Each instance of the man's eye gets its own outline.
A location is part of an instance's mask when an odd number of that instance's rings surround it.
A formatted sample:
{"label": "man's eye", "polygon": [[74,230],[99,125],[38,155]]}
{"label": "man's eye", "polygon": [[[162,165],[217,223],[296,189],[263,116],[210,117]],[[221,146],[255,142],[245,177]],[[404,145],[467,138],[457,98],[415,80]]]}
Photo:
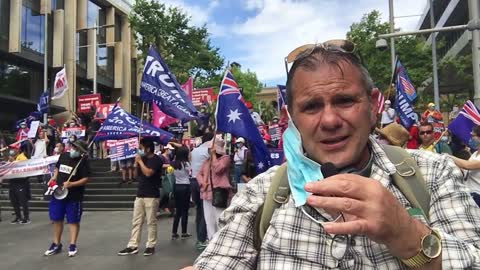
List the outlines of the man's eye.
{"label": "man's eye", "polygon": [[321,108],[322,106],[322,104],[318,102],[310,101],[308,102],[306,102],[302,107],[302,112],[309,113],[309,112],[313,112]]}
{"label": "man's eye", "polygon": [[336,103],[336,105],[344,107],[352,106],[355,102],[356,101],[352,98],[348,97],[343,97],[338,99],[337,99],[335,103]]}

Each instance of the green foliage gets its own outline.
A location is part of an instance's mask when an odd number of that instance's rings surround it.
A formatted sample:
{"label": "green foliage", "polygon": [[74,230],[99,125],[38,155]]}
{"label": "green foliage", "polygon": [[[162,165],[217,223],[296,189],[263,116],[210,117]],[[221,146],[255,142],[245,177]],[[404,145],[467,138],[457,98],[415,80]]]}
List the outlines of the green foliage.
{"label": "green foliage", "polygon": [[232,73],[238,86],[243,89],[242,95],[245,100],[254,103],[256,99],[256,94],[261,91],[262,87],[263,87],[262,83],[258,79],[256,73],[249,70],[245,71],[244,73],[241,69],[237,67],[232,67]]}
{"label": "green foliage", "polygon": [[[380,13],[375,10],[364,15],[361,21],[351,25],[350,30],[347,34],[347,38],[356,44],[356,49],[377,87],[382,90],[386,89],[390,83],[392,74],[390,50],[382,51],[376,49],[375,44],[378,39],[378,35],[389,33],[389,24],[380,20]],[[429,47],[425,46],[423,41],[419,38],[411,36],[408,36],[395,39],[395,45],[396,53],[404,66],[407,70],[409,76],[414,86],[417,88],[431,75],[432,70],[431,51]]]}
{"label": "green foliage", "polygon": [[219,49],[212,46],[205,26],[201,27],[189,26],[190,18],[181,9],[174,7],[167,8],[164,4],[150,0],[137,0],[135,3],[129,16],[129,21],[132,28],[136,34],[135,37],[138,47],[142,53],[141,59],[145,59],[150,45],[154,45],[169,67],[171,71],[177,78],[179,82],[185,82],[190,75],[196,78],[206,78],[213,75],[220,70],[223,64],[223,59],[219,54]]}

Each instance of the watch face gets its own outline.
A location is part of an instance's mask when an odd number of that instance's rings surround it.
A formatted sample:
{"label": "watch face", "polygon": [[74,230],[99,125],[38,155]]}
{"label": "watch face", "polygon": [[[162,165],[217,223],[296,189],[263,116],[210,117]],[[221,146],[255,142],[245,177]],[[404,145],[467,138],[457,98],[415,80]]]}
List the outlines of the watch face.
{"label": "watch face", "polygon": [[430,234],[425,237],[422,242],[422,250],[425,255],[426,256],[430,258],[435,258],[440,254],[441,250],[441,244],[440,239],[436,236],[432,234]]}

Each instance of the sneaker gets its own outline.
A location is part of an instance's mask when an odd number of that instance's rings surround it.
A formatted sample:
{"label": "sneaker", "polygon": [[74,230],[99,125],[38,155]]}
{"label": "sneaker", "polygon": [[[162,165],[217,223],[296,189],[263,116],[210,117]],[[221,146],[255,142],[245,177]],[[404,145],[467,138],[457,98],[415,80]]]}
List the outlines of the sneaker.
{"label": "sneaker", "polygon": [[68,253],[68,257],[74,257],[77,253],[78,252],[77,248],[75,244],[70,244]]}
{"label": "sneaker", "polygon": [[28,219],[24,219],[19,223],[25,225],[25,224],[29,224],[32,222]]}
{"label": "sneaker", "polygon": [[21,219],[17,218],[16,218],[9,223],[11,224],[19,224],[21,221]]}
{"label": "sneaker", "polygon": [[50,247],[44,254],[45,256],[49,256],[60,253],[62,248],[62,244],[58,244],[58,245],[54,243],[52,243]]}
{"label": "sneaker", "polygon": [[150,248],[146,248],[143,254],[145,256],[150,256],[154,254],[155,250],[155,248],[153,247],[148,247]]}
{"label": "sneaker", "polygon": [[172,240],[175,240],[179,238],[179,235],[177,234],[172,234]]}
{"label": "sneaker", "polygon": [[117,253],[120,256],[131,255],[139,253],[138,252],[138,248],[136,247],[128,247],[122,250]]}
{"label": "sneaker", "polygon": [[192,235],[188,233],[184,233],[181,235],[181,239],[186,239],[191,237]]}
{"label": "sneaker", "polygon": [[207,241],[203,242],[199,241],[197,241],[195,245],[195,248],[200,251],[202,251],[207,247],[208,243]]}

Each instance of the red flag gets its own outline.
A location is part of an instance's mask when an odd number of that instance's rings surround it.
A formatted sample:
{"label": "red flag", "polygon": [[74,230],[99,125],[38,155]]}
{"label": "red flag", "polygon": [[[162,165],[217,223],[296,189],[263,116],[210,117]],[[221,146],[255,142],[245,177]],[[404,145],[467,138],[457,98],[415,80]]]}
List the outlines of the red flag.
{"label": "red flag", "polygon": [[191,100],[192,100],[193,82],[193,81],[192,77],[189,77],[187,81],[183,84],[181,86],[182,89],[190,99]]}
{"label": "red flag", "polygon": [[161,111],[155,103],[156,102],[152,102],[153,110],[153,121],[152,125],[158,128],[162,128],[167,126],[177,121],[178,120],[174,118],[167,115]]}
{"label": "red flag", "polygon": [[377,114],[381,114],[383,112],[385,99],[384,95],[379,91],[379,95],[377,100],[378,108]]}

